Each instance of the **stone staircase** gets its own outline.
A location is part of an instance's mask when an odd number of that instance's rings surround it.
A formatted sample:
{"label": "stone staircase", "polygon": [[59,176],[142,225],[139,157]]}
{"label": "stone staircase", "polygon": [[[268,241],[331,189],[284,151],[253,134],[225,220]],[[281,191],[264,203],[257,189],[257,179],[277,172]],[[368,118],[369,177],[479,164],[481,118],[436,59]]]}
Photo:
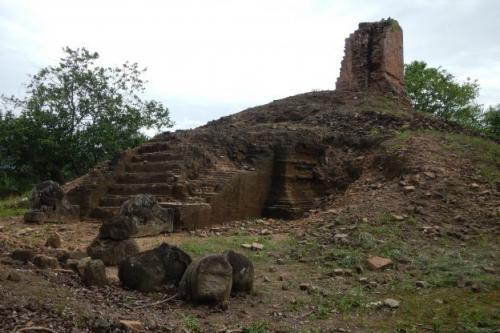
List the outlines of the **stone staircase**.
{"label": "stone staircase", "polygon": [[[114,172],[104,192],[99,198],[98,205],[91,212],[90,216],[96,218],[109,218],[118,213],[121,204],[133,196],[139,194],[151,194],[165,207],[172,207],[182,210],[187,207],[191,210],[201,208],[205,209],[205,214],[209,214],[206,207],[211,208],[210,203],[224,191],[225,186],[245,171],[237,169],[229,163],[219,161],[217,165],[204,171],[194,178],[188,176],[185,160],[186,154],[183,144],[173,143],[155,139],[135,149],[130,157],[125,160],[120,170]],[[211,216],[204,216],[202,220],[207,220]],[[194,224],[190,220],[190,225]]]}

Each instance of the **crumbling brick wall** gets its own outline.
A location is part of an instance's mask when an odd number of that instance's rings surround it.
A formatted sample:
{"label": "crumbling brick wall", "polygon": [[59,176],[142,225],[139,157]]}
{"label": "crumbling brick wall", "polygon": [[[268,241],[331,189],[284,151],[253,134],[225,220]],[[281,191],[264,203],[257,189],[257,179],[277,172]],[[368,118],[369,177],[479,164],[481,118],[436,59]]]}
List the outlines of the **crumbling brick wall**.
{"label": "crumbling brick wall", "polygon": [[343,91],[358,91],[375,90],[387,93],[391,93],[406,98],[406,91],[404,83],[403,36],[403,32],[397,21],[392,19],[388,19],[372,23],[360,23],[359,28],[346,39],[345,48],[345,54],[341,64],[341,68],[340,75],[336,84],[336,89]]}

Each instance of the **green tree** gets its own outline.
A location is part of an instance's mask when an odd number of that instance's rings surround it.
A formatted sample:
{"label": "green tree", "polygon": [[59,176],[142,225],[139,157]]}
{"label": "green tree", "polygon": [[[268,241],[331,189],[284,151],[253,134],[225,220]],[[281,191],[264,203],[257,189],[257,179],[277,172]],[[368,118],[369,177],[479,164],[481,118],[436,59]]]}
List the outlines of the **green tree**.
{"label": "green tree", "polygon": [[484,114],[482,124],[483,122],[483,129],[485,134],[497,140],[500,140],[500,103],[495,106],[490,106]]}
{"label": "green tree", "polygon": [[[0,153],[4,170],[10,170],[13,177],[32,183],[46,179],[51,179],[61,182],[85,173],[97,163],[113,157],[117,152],[144,142],[146,138],[141,130],[154,127],[159,130],[173,125],[169,116],[169,110],[161,102],[143,99],[145,81],[140,77],[146,69],[140,69],[137,63],[126,63],[119,67],[103,67],[97,64],[99,57],[98,52],[90,52],[84,48],[74,49],[64,48],[65,55],[56,66],[50,66],[42,69],[27,83],[24,97],[2,96],[9,111],[1,120]],[[14,113],[20,114],[15,118]]]}
{"label": "green tree", "polygon": [[476,99],[479,94],[479,84],[475,81],[468,79],[462,83],[458,82],[453,75],[440,67],[436,68],[428,67],[426,63],[422,61],[413,61],[412,63],[405,65],[405,81],[408,93],[415,109],[418,111],[429,113],[445,119],[455,121],[467,127],[476,128],[480,128],[480,120],[482,111],[481,106],[477,104]]}

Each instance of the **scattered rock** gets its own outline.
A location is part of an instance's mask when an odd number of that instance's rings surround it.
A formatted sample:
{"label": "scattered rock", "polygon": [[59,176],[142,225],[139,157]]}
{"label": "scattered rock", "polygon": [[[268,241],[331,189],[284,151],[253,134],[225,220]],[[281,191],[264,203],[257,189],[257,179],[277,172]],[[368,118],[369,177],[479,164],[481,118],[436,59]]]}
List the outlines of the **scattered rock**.
{"label": "scattered rock", "polygon": [[0,268],[0,281],[4,281],[8,279],[9,275],[10,272],[7,270],[3,270],[5,269]]}
{"label": "scattered rock", "polygon": [[251,244],[251,249],[257,251],[263,250],[264,249],[264,245],[256,242],[255,242]]}
{"label": "scattered rock", "polygon": [[219,304],[227,302],[231,291],[233,270],[230,264],[223,255],[214,254],[203,257],[192,262],[186,270],[182,279],[179,285],[179,293],[182,298],[197,303],[202,303],[206,302]]}
{"label": "scattered rock", "polygon": [[45,246],[55,248],[60,248],[62,243],[60,235],[57,233],[53,233],[55,234],[50,235],[45,244]]}
{"label": "scattered rock", "polygon": [[108,284],[105,267],[104,263],[100,260],[89,260],[86,264],[83,273],[82,279],[83,283],[87,286],[100,286],[98,287],[104,286]]}
{"label": "scattered rock", "polygon": [[128,257],[139,253],[140,251],[138,246],[134,239],[117,240],[105,239],[96,238],[90,245],[87,249],[88,255],[93,259],[99,259],[103,261],[105,265],[110,266],[118,265],[120,262]]}
{"label": "scattered rock", "polygon": [[40,224],[44,222],[47,218],[46,214],[43,212],[39,210],[30,210],[25,213],[23,219],[25,223],[36,224]]}
{"label": "scattered rock", "polygon": [[164,232],[173,232],[173,209],[161,207],[155,197],[147,194],[139,194],[126,201],[122,204],[118,215],[107,221],[101,227],[99,237],[103,239],[123,240],[132,237],[140,237],[157,235]]}
{"label": "scattered rock", "polygon": [[415,191],[416,187],[411,185],[407,186],[404,186],[404,191],[407,192],[411,192]]}
{"label": "scattered rock", "polygon": [[66,199],[64,195],[64,191],[58,183],[48,180],[50,181],[45,181],[36,185],[32,190],[29,197],[29,211],[24,214],[24,221],[27,223],[43,223],[46,219],[55,217],[66,216],[78,216],[78,211],[77,207],[71,205]]}
{"label": "scattered rock", "polygon": [[34,251],[30,249],[16,249],[11,253],[11,257],[14,259],[22,262],[25,263],[32,261],[35,255]]}
{"label": "scattered rock", "polygon": [[77,249],[70,252],[69,251],[69,255],[68,259],[74,259],[79,260],[84,258],[88,256],[86,252],[84,250],[80,249]]}
{"label": "scattered rock", "polygon": [[305,291],[310,289],[311,288],[311,284],[307,283],[300,283],[299,288],[300,290],[304,290]]}
{"label": "scattered rock", "polygon": [[57,258],[59,262],[63,263],[67,261],[65,260],[68,260],[70,253],[66,249],[58,248],[48,248],[47,250],[46,248],[45,254]]}
{"label": "scattered rock", "polygon": [[178,285],[185,271],[191,262],[190,256],[177,247],[164,243],[154,249],[150,250],[129,257],[120,262],[118,274],[120,280],[125,287],[141,291],[154,291],[159,290],[166,285]]}
{"label": "scattered rock", "polygon": [[15,234],[18,236],[22,236],[27,235],[34,231],[36,229],[29,227],[25,228],[24,228],[20,230]]}
{"label": "scattered rock", "polygon": [[254,275],[254,267],[252,262],[248,258],[243,255],[230,250],[223,252],[224,256],[229,263],[232,267],[233,272],[232,281],[232,292],[249,292],[253,289]]}
{"label": "scattered rock", "polygon": [[345,233],[338,233],[334,235],[334,241],[340,243],[348,243],[348,237],[349,235]]}
{"label": "scattered rock", "polygon": [[459,288],[464,288],[466,284],[465,278],[462,276],[458,276],[456,283],[456,286]]}
{"label": "scattered rock", "polygon": [[393,214],[391,215],[394,220],[398,221],[402,221],[404,220],[404,216],[395,214]]}
{"label": "scattered rock", "polygon": [[384,305],[390,308],[392,308],[394,309],[399,307],[400,303],[399,301],[391,298],[388,298],[383,301],[383,303]]}
{"label": "scattered rock", "polygon": [[381,269],[386,268],[393,265],[393,261],[390,259],[377,256],[373,256],[369,258],[368,258],[366,262],[369,269],[372,270],[377,270]]}
{"label": "scattered rock", "polygon": [[422,288],[426,288],[428,287],[428,283],[425,281],[416,281],[416,283],[415,283],[417,287]]}
{"label": "scattered rock", "polygon": [[8,275],[7,279],[14,282],[18,282],[22,280],[20,273],[14,270],[11,270]]}
{"label": "scattered rock", "polygon": [[122,328],[127,330],[129,332],[140,332],[144,330],[143,324],[139,321],[131,320],[120,320],[119,323]]}
{"label": "scattered rock", "polygon": [[41,269],[45,269],[49,268],[53,269],[54,268],[58,268],[59,266],[57,258],[39,254],[34,257],[33,262],[34,265]]}
{"label": "scattered rock", "polygon": [[243,243],[245,244],[241,244],[241,247],[245,249],[251,249],[252,247],[252,245],[251,244]]}
{"label": "scattered rock", "polygon": [[425,215],[425,211],[423,207],[421,206],[417,206],[414,208],[414,212],[417,214],[421,215]]}
{"label": "scattered rock", "polygon": [[472,291],[476,293],[477,293],[481,291],[481,285],[478,283],[474,283],[470,286]]}
{"label": "scattered rock", "polygon": [[86,268],[87,263],[91,261],[93,259],[90,257],[86,257],[77,261],[76,268],[76,272],[82,277],[83,277],[85,266]]}
{"label": "scattered rock", "polygon": [[261,230],[260,234],[263,235],[269,235],[273,233],[268,229],[264,229],[262,230]]}
{"label": "scattered rock", "polygon": [[483,266],[482,269],[486,272],[491,274],[495,274],[496,272],[495,268],[491,267],[489,267]]}
{"label": "scattered rock", "polygon": [[426,171],[428,172],[424,172],[424,175],[429,178],[432,179],[434,179],[436,176],[434,172]]}
{"label": "scattered rock", "polygon": [[71,269],[75,271],[77,271],[78,264],[79,260],[75,259],[68,259],[63,265],[63,267],[67,269]]}

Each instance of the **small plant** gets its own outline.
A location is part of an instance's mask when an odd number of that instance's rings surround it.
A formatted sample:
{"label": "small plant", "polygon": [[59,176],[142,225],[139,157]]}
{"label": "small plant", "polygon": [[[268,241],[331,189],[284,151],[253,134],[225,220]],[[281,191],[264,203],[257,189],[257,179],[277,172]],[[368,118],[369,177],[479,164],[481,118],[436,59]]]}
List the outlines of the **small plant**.
{"label": "small plant", "polygon": [[193,332],[200,332],[201,330],[200,324],[197,318],[191,315],[189,315],[183,317],[184,326],[190,331]]}
{"label": "small plant", "polygon": [[364,297],[361,288],[355,288],[345,294],[337,300],[335,302],[336,309],[340,312],[348,312],[360,307],[361,307],[364,301]]}
{"label": "small plant", "polygon": [[260,321],[252,324],[246,328],[243,329],[243,332],[246,333],[265,333],[270,331],[270,324],[264,321]]}

